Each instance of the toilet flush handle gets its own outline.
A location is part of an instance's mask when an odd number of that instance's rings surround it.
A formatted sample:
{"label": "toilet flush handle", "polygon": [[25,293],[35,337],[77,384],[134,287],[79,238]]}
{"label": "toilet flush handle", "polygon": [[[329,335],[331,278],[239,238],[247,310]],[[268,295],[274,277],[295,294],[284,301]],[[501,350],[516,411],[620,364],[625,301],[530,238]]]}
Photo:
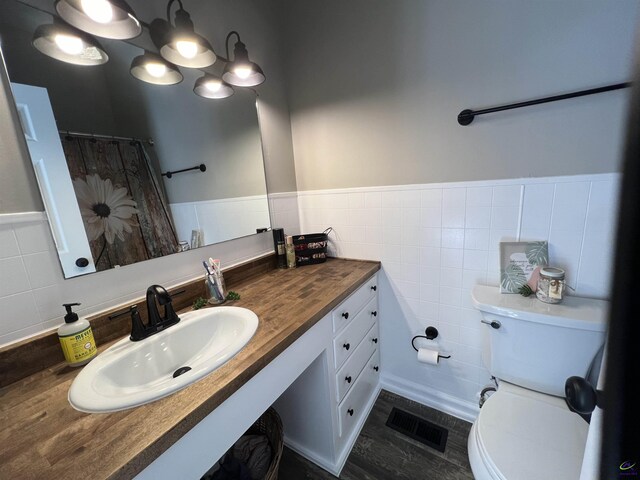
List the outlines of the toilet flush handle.
{"label": "toilet flush handle", "polygon": [[499,329],[501,327],[501,323],[500,322],[496,320],[490,321],[483,318],[482,320],[481,318],[481,323],[483,323],[491,326],[491,327],[495,329]]}

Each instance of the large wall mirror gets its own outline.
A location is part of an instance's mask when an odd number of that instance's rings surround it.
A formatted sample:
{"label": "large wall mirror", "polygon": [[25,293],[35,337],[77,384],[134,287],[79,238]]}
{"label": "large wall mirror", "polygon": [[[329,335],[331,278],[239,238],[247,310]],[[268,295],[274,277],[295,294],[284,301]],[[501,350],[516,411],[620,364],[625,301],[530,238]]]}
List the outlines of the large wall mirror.
{"label": "large wall mirror", "polygon": [[126,42],[101,38],[99,42],[108,56],[108,63],[90,66],[72,65],[44,55],[31,44],[37,28],[54,22],[53,0],[31,2],[34,6],[15,0],[3,0],[0,4],[0,37],[2,52],[20,118],[63,269],[65,278],[104,270],[257,233],[271,227],[270,222],[261,138],[257,112],[257,95],[252,89],[236,88],[232,96],[222,99],[208,99],[193,94],[194,82],[204,74],[196,69],[180,68],[185,80],[176,85],[154,85],[140,81],[130,74],[131,60],[143,53],[144,36]]}

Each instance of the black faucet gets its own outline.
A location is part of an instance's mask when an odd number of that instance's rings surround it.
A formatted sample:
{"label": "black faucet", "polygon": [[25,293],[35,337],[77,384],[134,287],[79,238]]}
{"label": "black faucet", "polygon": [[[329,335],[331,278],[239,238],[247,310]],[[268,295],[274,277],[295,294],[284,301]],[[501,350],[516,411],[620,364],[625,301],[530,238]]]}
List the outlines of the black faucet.
{"label": "black faucet", "polygon": [[[148,315],[148,322],[145,326],[142,321],[135,305],[130,308],[132,321],[132,332],[130,338],[133,341],[139,341],[144,339],[169,327],[178,323],[180,319],[173,308],[171,296],[161,285],[152,285],[147,290],[146,295],[146,299]],[[162,317],[158,309],[158,304],[164,307],[164,314]]]}

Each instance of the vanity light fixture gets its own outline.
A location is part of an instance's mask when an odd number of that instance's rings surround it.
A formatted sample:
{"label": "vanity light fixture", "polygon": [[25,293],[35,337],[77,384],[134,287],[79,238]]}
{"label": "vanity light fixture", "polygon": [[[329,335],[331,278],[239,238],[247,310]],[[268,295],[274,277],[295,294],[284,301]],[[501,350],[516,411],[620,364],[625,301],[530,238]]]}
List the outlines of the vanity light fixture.
{"label": "vanity light fixture", "polygon": [[142,34],[142,27],[130,6],[123,0],[58,0],[55,5],[55,9],[62,18],[73,26],[91,34],[106,38],[122,40],[134,38]]}
{"label": "vanity light fixture", "polygon": [[[108,56],[100,45],[90,34],[117,40],[131,39],[141,34],[143,26],[125,0],[56,0],[55,9],[62,19],[54,19],[54,25],[40,25],[34,35],[33,44],[38,50],[55,59],[79,65],[99,65],[108,61]],[[133,76],[145,82],[160,85],[173,85],[181,82],[184,77],[177,66],[200,69],[208,67],[217,61],[217,56],[208,40],[195,32],[194,25],[188,12],[184,9],[182,0],[168,0],[166,11],[167,21],[157,18],[150,25],[144,24],[149,30],[152,41],[158,49],[159,55],[148,51],[132,60],[130,71]],[[226,98],[234,94],[232,86],[243,87],[254,87],[265,82],[265,76],[260,66],[250,61],[247,49],[237,31],[230,31],[226,38],[225,44],[227,57],[221,78],[206,74],[195,82],[193,93],[206,98]],[[179,6],[172,25],[170,19],[172,6],[176,1]],[[236,36],[232,61],[229,53],[229,41]]]}
{"label": "vanity light fixture", "polygon": [[195,33],[193,22],[188,12],[184,10],[181,0],[169,0],[167,7],[167,20],[170,25],[170,9],[174,1],[178,2],[180,8],[176,11],[174,25],[167,34],[167,37],[164,43],[160,48],[160,53],[165,59],[174,64],[185,67],[192,68],[203,68],[211,65],[216,61],[217,57],[207,39]]}
{"label": "vanity light fixture", "polygon": [[[245,87],[251,87],[259,85],[265,81],[265,76],[261,68],[256,64],[250,61],[245,44],[241,42],[239,34],[235,31],[231,31],[227,36],[225,42],[227,57],[229,61],[226,65],[221,79],[234,86]],[[234,47],[234,58],[231,62],[229,55],[229,40],[232,35],[238,37]]]}
{"label": "vanity light fixture", "polygon": [[230,97],[234,92],[232,87],[221,79],[210,74],[206,74],[196,80],[194,88],[194,93],[204,98],[219,99]]}
{"label": "vanity light fixture", "polygon": [[158,85],[173,85],[179,83],[183,80],[183,76],[177,67],[158,55],[150,52],[145,52],[144,54],[136,57],[132,60],[130,72],[133,76],[145,82]]}
{"label": "vanity light fixture", "polygon": [[49,24],[41,25],[36,28],[32,41],[33,46],[42,53],[57,60],[72,64],[84,66],[91,66],[105,64],[108,60],[108,55],[99,43],[92,37],[86,33],[81,31],[54,18],[54,24]]}

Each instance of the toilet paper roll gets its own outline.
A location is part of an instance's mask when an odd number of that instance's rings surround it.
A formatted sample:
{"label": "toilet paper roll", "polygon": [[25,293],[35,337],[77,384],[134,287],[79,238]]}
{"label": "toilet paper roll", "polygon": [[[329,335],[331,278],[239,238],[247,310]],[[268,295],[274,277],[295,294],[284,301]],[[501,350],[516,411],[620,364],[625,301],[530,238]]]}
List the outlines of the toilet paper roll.
{"label": "toilet paper roll", "polygon": [[417,358],[419,362],[428,364],[433,365],[438,365],[439,361],[439,351],[423,348],[418,349]]}

